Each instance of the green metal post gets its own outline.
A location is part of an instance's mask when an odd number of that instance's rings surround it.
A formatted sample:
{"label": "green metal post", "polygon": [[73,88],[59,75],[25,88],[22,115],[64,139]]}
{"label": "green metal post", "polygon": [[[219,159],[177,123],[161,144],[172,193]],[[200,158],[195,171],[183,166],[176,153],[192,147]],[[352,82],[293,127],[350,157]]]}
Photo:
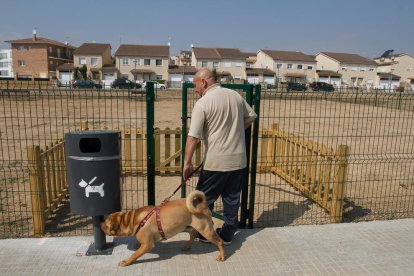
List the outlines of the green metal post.
{"label": "green metal post", "polygon": [[258,116],[254,122],[253,127],[252,155],[251,169],[250,180],[250,192],[249,209],[248,228],[253,228],[254,207],[255,201],[255,185],[256,181],[257,161],[258,142],[259,128],[260,104],[261,92],[261,88],[260,84],[255,86],[254,101],[254,110]]}
{"label": "green metal post", "polygon": [[[247,161],[245,185],[242,186],[241,195],[241,202],[240,209],[241,207],[239,226],[241,229],[246,227],[248,212],[247,206],[248,204],[248,194],[249,178],[250,164],[251,142],[251,126],[245,132],[246,154]],[[245,85],[244,89],[242,89],[246,91],[246,102],[251,106],[253,106],[253,85]]]}
{"label": "green metal post", "polygon": [[191,83],[183,83],[182,90],[182,118],[181,116],[182,123],[182,131],[181,140],[182,148],[181,146],[182,151],[181,158],[181,179],[182,183],[181,192],[181,198],[187,197],[186,196],[186,187],[184,181],[183,170],[184,166],[185,152],[187,133],[187,100],[188,88],[189,88],[193,87]]}
{"label": "green metal post", "polygon": [[154,84],[149,82],[146,87],[146,101],[147,139],[147,174],[148,196],[148,205],[155,205],[155,153],[154,120]]}

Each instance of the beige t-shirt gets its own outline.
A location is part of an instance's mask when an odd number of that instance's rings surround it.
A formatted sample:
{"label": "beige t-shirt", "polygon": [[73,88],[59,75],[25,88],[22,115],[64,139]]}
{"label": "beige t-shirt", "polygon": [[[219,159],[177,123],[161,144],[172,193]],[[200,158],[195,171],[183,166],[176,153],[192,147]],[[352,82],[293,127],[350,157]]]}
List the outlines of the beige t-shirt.
{"label": "beige t-shirt", "polygon": [[197,101],[193,109],[192,114],[189,135],[196,138],[203,140],[205,148],[204,157],[204,169],[212,171],[231,171],[245,168],[247,164],[246,159],[245,137],[244,132],[246,123],[252,122],[257,116],[253,110],[241,96],[234,90],[223,88],[220,85],[216,84],[211,86],[206,90],[204,95]]}

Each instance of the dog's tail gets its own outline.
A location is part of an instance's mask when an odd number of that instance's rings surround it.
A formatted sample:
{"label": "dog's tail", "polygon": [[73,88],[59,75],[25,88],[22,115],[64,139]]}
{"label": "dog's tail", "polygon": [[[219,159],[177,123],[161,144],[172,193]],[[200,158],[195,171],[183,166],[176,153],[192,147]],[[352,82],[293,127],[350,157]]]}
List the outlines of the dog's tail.
{"label": "dog's tail", "polygon": [[192,192],[187,196],[186,200],[186,204],[189,211],[193,214],[203,214],[211,217],[211,213],[207,205],[207,202],[206,197],[203,192],[197,190]]}

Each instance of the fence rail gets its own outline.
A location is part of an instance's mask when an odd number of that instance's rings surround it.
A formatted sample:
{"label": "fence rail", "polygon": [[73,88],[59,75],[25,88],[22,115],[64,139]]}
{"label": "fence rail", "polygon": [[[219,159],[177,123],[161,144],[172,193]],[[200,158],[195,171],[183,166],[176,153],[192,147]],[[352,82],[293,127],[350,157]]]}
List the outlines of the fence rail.
{"label": "fence rail", "polygon": [[333,223],[341,222],[342,218],[345,195],[346,174],[349,150],[349,146],[341,145],[335,150],[327,146],[279,129],[278,124],[273,124],[271,129],[263,129],[261,132],[261,160],[258,167],[258,173],[272,172],[282,178],[307,197],[315,202],[330,213],[330,221]]}
{"label": "fence rail", "polygon": [[30,190],[32,206],[33,221],[34,235],[38,237],[44,234],[46,221],[52,214],[52,213],[57,211],[61,202],[68,196],[68,189],[66,181],[66,168],[64,146],[64,141],[57,141],[55,144],[51,144],[44,149],[40,149],[40,146],[32,145],[27,148],[29,174]]}

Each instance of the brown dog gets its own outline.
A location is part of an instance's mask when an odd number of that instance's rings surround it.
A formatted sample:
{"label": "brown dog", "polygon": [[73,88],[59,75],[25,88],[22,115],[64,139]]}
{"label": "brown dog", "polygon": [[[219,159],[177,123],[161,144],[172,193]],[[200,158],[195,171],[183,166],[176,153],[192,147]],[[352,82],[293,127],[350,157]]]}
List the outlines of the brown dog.
{"label": "brown dog", "polygon": [[[207,207],[205,194],[199,191],[193,191],[184,199],[173,200],[168,202],[160,208],[161,225],[167,239],[183,231],[190,233],[190,240],[180,249],[185,250],[191,249],[192,244],[198,233],[202,234],[207,240],[217,245],[220,253],[216,261],[224,261],[225,258],[223,246],[223,242],[214,230],[211,212]],[[137,231],[140,223],[155,206],[148,206],[136,210],[124,212],[116,212],[109,215],[104,222],[101,223],[101,228],[106,235],[113,236],[131,236],[136,234],[136,238],[140,243],[140,247],[128,258],[119,262],[119,266],[127,266],[149,251],[155,246],[155,242],[162,240],[162,238],[157,225],[155,212],[142,227]]]}

